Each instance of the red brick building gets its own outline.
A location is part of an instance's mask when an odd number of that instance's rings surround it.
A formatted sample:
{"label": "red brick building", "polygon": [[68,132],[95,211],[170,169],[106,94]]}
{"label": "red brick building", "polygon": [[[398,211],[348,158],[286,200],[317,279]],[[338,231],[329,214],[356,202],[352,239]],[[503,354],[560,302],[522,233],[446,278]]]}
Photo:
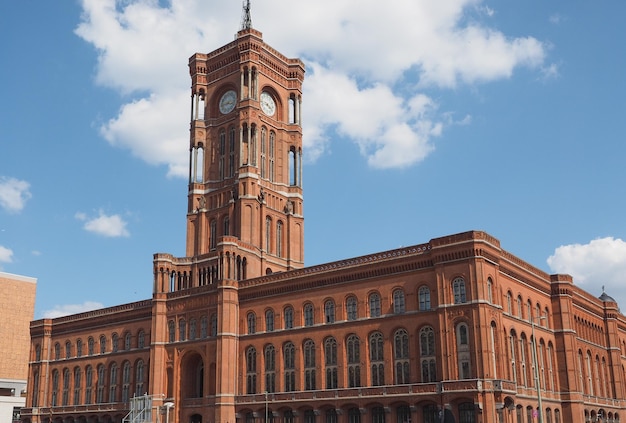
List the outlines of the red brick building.
{"label": "red brick building", "polygon": [[[620,421],[626,401],[626,320],[608,294],[597,298],[575,286],[568,275],[549,275],[502,249],[499,240],[484,232],[474,231],[433,239],[420,245],[304,268],[301,103],[304,66],[299,59],[289,59],[263,42],[261,33],[246,23],[234,41],[208,54],[194,54],[189,63],[192,86],[187,240],[186,257],[155,253],[153,297],[143,301],[70,316],[32,322],[27,407],[22,413],[24,423],[155,421],[178,423],[274,423],[547,422]],[[148,401],[143,409],[133,397]]]}

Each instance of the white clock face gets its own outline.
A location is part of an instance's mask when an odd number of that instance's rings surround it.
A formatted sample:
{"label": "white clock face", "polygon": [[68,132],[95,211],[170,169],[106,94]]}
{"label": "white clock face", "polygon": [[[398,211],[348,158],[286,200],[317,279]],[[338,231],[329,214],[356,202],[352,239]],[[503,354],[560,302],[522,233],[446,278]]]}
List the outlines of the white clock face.
{"label": "white clock face", "polygon": [[274,101],[271,95],[268,93],[264,91],[263,93],[262,91],[260,98],[260,102],[261,108],[264,113],[269,116],[273,116],[276,110],[276,106]]}
{"label": "white clock face", "polygon": [[231,112],[235,108],[237,99],[236,94],[234,90],[230,90],[225,93],[222,96],[219,103],[219,109],[222,114],[226,114]]}

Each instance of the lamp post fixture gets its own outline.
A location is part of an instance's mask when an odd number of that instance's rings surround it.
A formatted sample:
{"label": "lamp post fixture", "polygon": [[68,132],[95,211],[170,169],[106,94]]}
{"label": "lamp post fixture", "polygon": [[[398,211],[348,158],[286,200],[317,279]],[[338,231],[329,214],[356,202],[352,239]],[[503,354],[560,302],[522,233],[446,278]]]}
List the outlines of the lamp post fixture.
{"label": "lamp post fixture", "polygon": [[268,420],[268,393],[269,392],[265,391],[265,423],[269,423]]}
{"label": "lamp post fixture", "polygon": [[[543,423],[543,417],[542,402],[540,382],[538,363],[537,356],[537,346],[534,329],[535,328],[534,319],[531,315],[531,325],[532,347],[532,356],[535,372],[535,384],[537,393],[538,407],[538,412],[537,416],[538,418],[537,423]],[[539,320],[546,318],[545,316],[537,316]]]}
{"label": "lamp post fixture", "polygon": [[163,407],[165,407],[166,421],[166,423],[169,423],[169,417],[170,409],[175,407],[173,402],[167,402],[163,404]]}

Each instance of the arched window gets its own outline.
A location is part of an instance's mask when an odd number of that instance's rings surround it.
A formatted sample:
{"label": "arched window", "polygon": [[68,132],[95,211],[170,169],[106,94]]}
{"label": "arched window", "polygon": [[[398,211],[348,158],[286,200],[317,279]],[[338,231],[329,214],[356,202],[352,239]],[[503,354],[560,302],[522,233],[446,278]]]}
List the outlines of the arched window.
{"label": "arched window", "polygon": [[404,384],[409,383],[410,377],[409,356],[409,339],[407,331],[404,329],[398,329],[394,335],[394,364],[395,370],[394,375],[396,384]]}
{"label": "arched window", "polygon": [[55,360],[60,360],[61,356],[61,347],[59,343],[55,343],[54,348],[54,354]]}
{"label": "arched window", "polygon": [[210,238],[209,242],[210,244],[209,246],[211,250],[215,249],[217,245],[217,223],[215,219],[210,220]]}
{"label": "arched window", "polygon": [[332,408],[330,408],[326,410],[325,417],[325,423],[337,423],[338,419],[337,417],[338,417],[336,409]]}
{"label": "arched window", "polygon": [[459,277],[453,280],[452,285],[454,300],[454,304],[460,304],[466,302],[466,291],[465,282],[463,278]]}
{"label": "arched window", "polygon": [[201,317],[200,324],[200,338],[204,339],[208,337],[208,320],[206,315],[205,315]]}
{"label": "arched window", "polygon": [[112,363],[110,368],[109,387],[109,402],[118,402],[117,384],[118,386],[118,368],[116,363]]}
{"label": "arched window", "polygon": [[131,371],[131,367],[130,362],[126,361],[123,365],[122,376],[122,402],[128,402],[130,398],[130,393]]}
{"label": "arched window", "polygon": [[225,166],[226,144],[226,131],[222,128],[219,133],[219,141],[218,156],[219,154],[218,162],[219,178],[220,180],[224,179],[225,173]]}
{"label": "arched window", "polygon": [[371,374],[371,386],[379,386],[384,385],[384,339],[382,333],[378,332],[371,333],[369,340],[370,342],[370,352]]}
{"label": "arched window", "polygon": [[385,423],[385,412],[384,408],[380,406],[377,406],[372,408],[372,423]]}
{"label": "arched window", "polygon": [[307,303],[304,307],[304,320],[305,326],[313,326],[314,322],[314,311],[313,306],[311,303]]}
{"label": "arched window", "polygon": [[394,314],[400,314],[405,312],[405,297],[404,293],[401,289],[397,289],[393,291],[393,304]]}
{"label": "arched window", "polygon": [[370,318],[371,317],[380,317],[381,313],[381,304],[380,295],[377,293],[372,293],[369,297]]}
{"label": "arched window", "polygon": [[476,413],[474,403],[467,402],[459,404],[459,421],[463,423],[476,423]]}
{"label": "arched window", "polygon": [[356,297],[352,296],[349,296],[346,300],[346,304],[347,320],[352,321],[357,319],[358,315],[357,305],[357,301]]}
{"label": "arched window", "polygon": [[71,358],[71,344],[68,340],[65,344],[65,358],[67,359]]}
{"label": "arched window", "polygon": [[401,405],[396,408],[396,410],[397,420],[396,418],[397,423],[410,423],[411,421],[411,414],[410,407],[406,405]]}
{"label": "arched window", "polygon": [[84,403],[87,404],[92,404],[93,396],[92,397],[93,387],[93,369],[91,365],[86,366],[85,375],[85,398]]}
{"label": "arched window", "polygon": [[168,321],[168,338],[169,342],[175,342],[175,323],[173,320],[169,320],[171,321]]}
{"label": "arched window", "polygon": [[189,323],[189,340],[195,340],[197,337],[197,322],[195,319],[191,319]]}
{"label": "arched window", "polygon": [[217,314],[212,314],[210,320],[210,336],[215,337],[217,336],[218,328]]}
{"label": "arched window", "polygon": [[105,402],[105,376],[106,370],[104,365],[100,364],[97,368],[97,384],[96,399],[96,403],[100,404]]}
{"label": "arched window", "polygon": [[125,339],[124,346],[126,351],[129,351],[131,348],[131,344],[132,336],[130,332],[127,332],[125,335]]}
{"label": "arched window", "polygon": [[348,410],[348,423],[361,423],[361,412],[359,408],[353,407]]}
{"label": "arched window", "polygon": [[303,355],[304,353],[304,373],[305,383],[304,390],[316,390],[315,359],[315,344],[311,339],[304,341]]}
{"label": "arched window", "polygon": [[331,300],[327,300],[324,304],[325,319],[325,323],[334,323],[335,321],[335,306],[334,301]]}
{"label": "arched window", "polygon": [[135,378],[135,396],[140,396],[145,394],[144,387],[144,364],[142,360],[139,360],[136,365]]}
{"label": "arched window", "polygon": [[187,330],[185,319],[180,319],[179,322],[179,341],[186,341],[187,337],[186,328]]}
{"label": "arched window", "polygon": [[93,338],[89,336],[88,341],[88,355],[90,356],[94,355],[95,342]]}
{"label": "arched window", "polygon": [[458,359],[459,377],[461,379],[467,379],[471,378],[471,362],[469,342],[468,326],[464,323],[459,323],[456,328]]}
{"label": "arched window", "polygon": [[293,315],[294,315],[292,307],[289,306],[284,308],[284,328],[287,329],[292,329],[294,324],[293,319]]}
{"label": "arched window", "polygon": [[100,353],[102,354],[106,353],[106,338],[103,334],[100,338]]}
{"label": "arched window", "polygon": [[347,349],[348,377],[348,388],[357,387],[361,386],[360,377],[360,340],[355,334],[348,336],[346,345]]}
{"label": "arched window", "polygon": [[223,220],[223,235],[225,236],[229,236],[230,234],[230,221],[228,216],[226,216]]}
{"label": "arched window", "polygon": [[284,390],[287,392],[295,391],[295,347],[293,343],[287,342],[283,347],[284,376],[285,377],[284,386]]}
{"label": "arched window", "polygon": [[509,290],[507,293],[507,312],[510,314],[512,314],[512,294]]}
{"label": "arched window", "polygon": [[420,329],[420,353],[421,375],[422,381],[423,383],[434,382],[436,381],[436,368],[435,345],[435,337],[433,327],[427,326]]}
{"label": "arched window", "polygon": [[517,299],[517,317],[522,318],[522,300],[521,296],[518,296]]}
{"label": "arched window", "polygon": [[487,280],[487,300],[489,303],[493,303],[493,291],[492,293],[493,287],[493,282],[490,276]]}
{"label": "arched window", "polygon": [[269,148],[269,177],[270,181],[274,181],[275,179],[275,172],[274,168],[275,168],[274,164],[275,156],[275,133],[274,131],[270,131]]}
{"label": "arched window", "polygon": [[256,393],[256,349],[253,347],[249,347],[246,351],[246,390],[247,394],[252,394]]}
{"label": "arched window", "polygon": [[276,376],[275,369],[276,371],[275,360],[275,350],[274,346],[270,344],[265,347],[265,391],[271,393],[276,392]]}
{"label": "arched window", "polygon": [[117,334],[115,333],[112,334],[111,347],[113,353],[114,351],[114,353],[119,351],[119,338]]}
{"label": "arched window", "polygon": [[71,376],[70,374],[70,370],[66,368],[66,369],[63,370],[63,390],[62,405],[65,406],[69,405],[69,398],[70,380]]}
{"label": "arched window", "polygon": [[276,254],[279,258],[283,256],[282,248],[283,230],[283,224],[282,220],[277,222],[276,237]]}
{"label": "arched window", "polygon": [[335,338],[329,336],[324,342],[325,368],[326,366],[326,389],[335,389],[338,387],[337,364],[337,342]]}
{"label": "arched window", "polygon": [[247,333],[250,334],[255,334],[256,332],[256,318],[253,312],[249,312],[247,315]]}
{"label": "arched window", "polygon": [[265,313],[265,318],[266,330],[267,332],[271,332],[275,330],[274,321],[274,313],[272,309],[268,309]]}
{"label": "arched window", "polygon": [[81,403],[81,395],[82,383],[81,378],[82,380],[82,374],[80,368],[76,367],[74,370],[74,392],[73,405],[80,405]]}
{"label": "arched window", "polygon": [[[77,357],[81,357],[83,354],[83,344],[81,339],[78,339],[76,342],[76,355]],[[38,344],[37,346],[38,350],[40,348]]]}
{"label": "arched window", "polygon": [[511,330],[509,341],[510,354],[511,362],[511,380],[517,383],[517,361],[516,356],[517,356],[516,352],[517,346],[517,337],[515,331]]}
{"label": "arched window", "polygon": [[51,402],[51,406],[56,407],[54,406],[58,406],[58,400],[59,378],[59,374],[58,370],[54,369],[52,373],[52,383]]}
{"label": "arched window", "polygon": [[418,291],[419,303],[419,310],[422,311],[430,310],[431,309],[431,305],[430,290],[426,285],[420,287]]}
{"label": "arched window", "polygon": [[260,171],[260,177],[264,179],[267,178],[266,171],[266,166],[267,144],[267,130],[264,126],[261,129],[261,141],[260,152],[261,156]]}
{"label": "arched window", "polygon": [[265,230],[265,249],[267,253],[271,253],[271,233],[272,221],[270,217],[266,215],[266,222],[265,220],[266,225]]}

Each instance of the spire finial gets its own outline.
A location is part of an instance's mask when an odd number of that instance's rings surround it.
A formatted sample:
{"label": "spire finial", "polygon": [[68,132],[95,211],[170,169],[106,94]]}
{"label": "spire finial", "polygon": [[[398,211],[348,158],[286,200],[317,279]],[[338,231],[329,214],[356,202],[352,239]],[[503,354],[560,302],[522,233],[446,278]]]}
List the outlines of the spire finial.
{"label": "spire finial", "polygon": [[244,0],[243,5],[243,12],[241,28],[243,30],[252,28],[252,23],[250,9],[251,8],[250,4],[250,0]]}

